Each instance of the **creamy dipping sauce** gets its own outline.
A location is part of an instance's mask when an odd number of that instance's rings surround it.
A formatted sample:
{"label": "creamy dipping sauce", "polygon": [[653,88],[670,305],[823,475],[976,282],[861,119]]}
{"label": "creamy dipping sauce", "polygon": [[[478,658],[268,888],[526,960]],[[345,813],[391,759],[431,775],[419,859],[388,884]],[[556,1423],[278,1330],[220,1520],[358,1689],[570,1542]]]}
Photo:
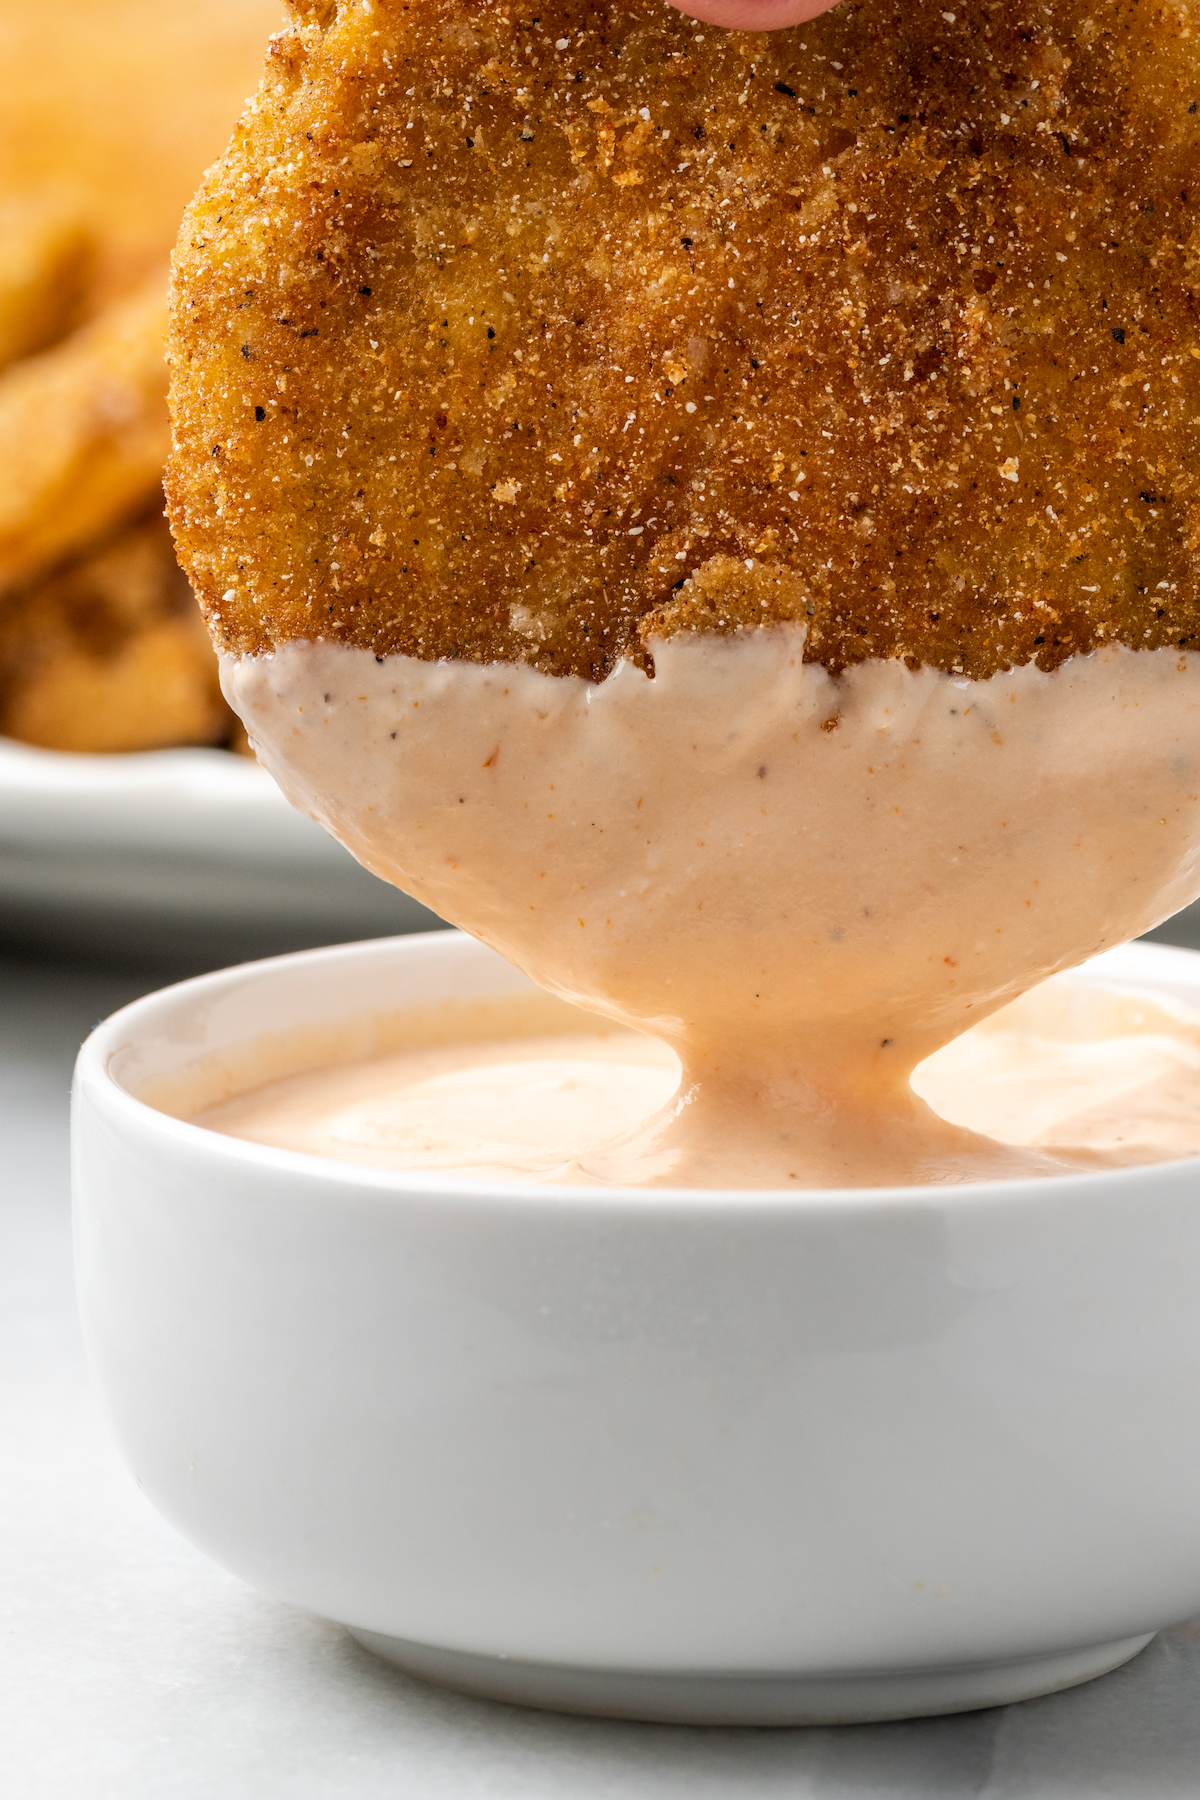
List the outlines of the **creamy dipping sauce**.
{"label": "creamy dipping sauce", "polygon": [[802,659],[803,629],[781,626],[727,637],[695,636],[654,645],[656,679],[624,664],[601,686],[515,666],[432,663],[320,642],[291,643],[271,656],[225,661],[224,688],[282,789],[370,866],[501,952],[547,990],[668,1043],[683,1065],[680,1085],[657,1112],[588,1152],[586,1178],[624,1184],[774,1187],[965,1181],[1096,1167],[1097,1152],[1046,1139],[1006,1138],[935,1110],[909,1082],[915,1068],[971,1025],[1050,975],[1144,931],[1200,893],[1200,659],[1117,648],[1073,659],[1049,675],[1029,666],[977,682],[892,662],[866,662],[837,679]]}
{"label": "creamy dipping sauce", "polygon": [[[338,1160],[438,1175],[541,1182],[594,1183],[613,1137],[629,1133],[672,1098],[682,1075],[679,1060],[668,1047],[641,1033],[616,1028],[431,1045],[285,1076],[192,1115],[194,1122],[238,1138]],[[1143,1163],[1200,1154],[1200,1016],[1146,997],[1058,979],[977,1025],[918,1068],[913,1085],[941,1118],[1012,1145],[1069,1148],[1090,1157],[1093,1167]]]}

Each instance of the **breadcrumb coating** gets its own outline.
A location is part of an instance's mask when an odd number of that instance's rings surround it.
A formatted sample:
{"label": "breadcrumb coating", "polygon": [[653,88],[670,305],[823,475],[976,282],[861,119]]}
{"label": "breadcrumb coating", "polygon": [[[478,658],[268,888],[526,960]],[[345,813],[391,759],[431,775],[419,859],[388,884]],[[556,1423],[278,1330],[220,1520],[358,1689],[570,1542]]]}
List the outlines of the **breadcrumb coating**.
{"label": "breadcrumb coating", "polygon": [[846,3],[814,22],[764,37],[720,32],[649,0],[553,0],[534,12],[493,0],[293,0],[294,25],[273,41],[261,88],[187,214],[176,255],[170,344],[174,447],[167,488],[177,543],[219,647],[245,654],[298,638],[335,638],[386,653],[509,661],[600,679],[657,634],[806,619],[809,655],[836,671],[867,657],[899,657],[976,677],[1032,660],[1047,668],[1113,639],[1145,648],[1196,643],[1200,491],[1200,236],[1193,182],[1200,183],[1200,0],[991,0]]}

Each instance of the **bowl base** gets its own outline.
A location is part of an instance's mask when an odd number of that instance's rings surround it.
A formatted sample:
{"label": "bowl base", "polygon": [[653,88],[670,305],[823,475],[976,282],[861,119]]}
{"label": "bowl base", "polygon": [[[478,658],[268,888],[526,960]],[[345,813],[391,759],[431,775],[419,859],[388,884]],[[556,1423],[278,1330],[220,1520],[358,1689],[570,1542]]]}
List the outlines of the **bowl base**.
{"label": "bowl base", "polygon": [[351,1627],[351,1635],[369,1651],[412,1675],[470,1695],[554,1711],[666,1723],[735,1726],[803,1726],[877,1722],[974,1710],[1041,1696],[1091,1680],[1124,1664],[1148,1644],[1154,1633],[1056,1654],[998,1662],[853,1674],[735,1674],[617,1670],[559,1666],[448,1650]]}

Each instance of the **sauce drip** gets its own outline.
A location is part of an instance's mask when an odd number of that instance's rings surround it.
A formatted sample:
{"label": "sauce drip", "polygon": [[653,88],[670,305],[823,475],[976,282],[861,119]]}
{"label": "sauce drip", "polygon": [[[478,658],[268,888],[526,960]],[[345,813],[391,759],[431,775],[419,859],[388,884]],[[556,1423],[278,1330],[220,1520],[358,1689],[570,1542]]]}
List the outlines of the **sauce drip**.
{"label": "sauce drip", "polygon": [[434,663],[331,643],[299,642],[223,665],[224,688],[281,788],[372,868],[492,946],[553,993],[669,1044],[683,1066],[679,1088],[657,1113],[588,1151],[588,1178],[627,1185],[783,1187],[985,1180],[1096,1167],[1096,1150],[1008,1143],[941,1116],[910,1085],[915,1068],[973,1024],[1052,974],[1147,930],[1200,893],[1200,663],[1174,650],[1092,652],[1047,673],[1029,665],[979,681],[892,661],[863,662],[836,679],[803,657],[803,629],[783,627],[655,644],[655,679],[624,663],[600,686],[515,665]]}
{"label": "sauce drip", "polygon": [[[614,1028],[527,1035],[519,1007],[510,1002],[512,1035],[488,1040],[443,1041],[281,1076],[214,1105],[181,1109],[197,1123],[235,1137],[333,1159],[442,1176],[577,1184],[595,1182],[612,1137],[632,1133],[654,1109],[667,1105],[679,1085],[680,1063],[668,1047],[640,1033]],[[1200,1154],[1200,1017],[1141,996],[1061,977],[995,1014],[917,1067],[913,1085],[939,1116],[1013,1146],[1071,1147],[1110,1167]],[[461,1004],[443,1037],[464,1024]],[[493,1002],[492,1029],[507,1027]]]}

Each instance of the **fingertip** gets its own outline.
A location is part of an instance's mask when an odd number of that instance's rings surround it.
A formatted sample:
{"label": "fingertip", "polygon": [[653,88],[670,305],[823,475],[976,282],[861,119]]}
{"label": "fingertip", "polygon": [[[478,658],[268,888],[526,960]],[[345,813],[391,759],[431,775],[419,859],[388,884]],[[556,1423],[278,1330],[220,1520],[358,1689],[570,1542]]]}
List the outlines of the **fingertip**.
{"label": "fingertip", "polygon": [[727,29],[750,32],[767,32],[784,29],[803,23],[831,9],[836,0],[667,0],[675,9],[698,21]]}

